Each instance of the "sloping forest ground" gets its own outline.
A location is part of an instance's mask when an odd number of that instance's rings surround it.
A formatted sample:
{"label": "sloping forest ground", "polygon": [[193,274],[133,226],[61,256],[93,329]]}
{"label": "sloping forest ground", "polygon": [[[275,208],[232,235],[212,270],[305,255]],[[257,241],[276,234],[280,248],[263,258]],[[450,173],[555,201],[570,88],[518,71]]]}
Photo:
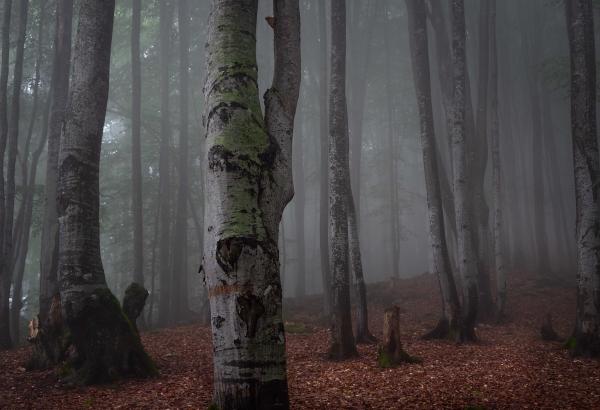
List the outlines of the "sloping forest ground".
{"label": "sloping forest ground", "polygon": [[[395,302],[402,307],[403,338],[407,352],[422,358],[422,364],[403,365],[394,369],[381,369],[376,366],[377,346],[359,346],[360,358],[334,363],[325,359],[329,331],[317,322],[321,305],[318,297],[286,301],[286,315],[288,335],[289,381],[292,409],[384,409],[430,408],[485,409],[491,408],[537,409],[600,408],[600,362],[591,360],[570,358],[559,342],[542,342],[539,335],[540,325],[547,312],[552,311],[555,329],[565,337],[571,329],[575,306],[575,290],[562,287],[538,287],[533,278],[519,273],[509,276],[508,323],[499,326],[481,325],[477,328],[480,343],[460,346],[444,341],[423,341],[418,338],[437,322],[439,307],[437,282],[433,276],[425,275],[391,284],[383,283],[370,286],[372,332],[381,337],[383,308]],[[208,408],[211,396],[212,371],[210,331],[205,327],[191,325],[142,333],[143,342],[160,368],[160,376],[154,379],[129,381],[97,387],[67,389],[59,386],[54,371],[26,372],[22,366],[28,354],[27,348],[0,353],[0,408],[127,408]]]}

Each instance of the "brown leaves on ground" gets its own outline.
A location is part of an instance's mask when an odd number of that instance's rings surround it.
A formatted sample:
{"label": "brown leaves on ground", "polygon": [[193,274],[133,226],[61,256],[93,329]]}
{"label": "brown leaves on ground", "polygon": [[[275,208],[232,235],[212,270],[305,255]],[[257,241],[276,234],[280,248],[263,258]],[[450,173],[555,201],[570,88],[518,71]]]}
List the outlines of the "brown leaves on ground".
{"label": "brown leaves on ground", "polygon": [[[377,346],[359,346],[360,358],[333,363],[326,360],[328,331],[312,319],[319,316],[320,301],[315,297],[301,301],[286,301],[286,318],[298,331],[288,333],[288,368],[291,404],[293,409],[515,408],[582,409],[600,408],[600,362],[592,360],[570,358],[559,342],[542,342],[538,331],[547,312],[552,311],[555,329],[565,338],[571,330],[575,307],[574,289],[539,287],[529,278],[512,275],[507,325],[481,325],[476,329],[481,340],[478,344],[458,345],[444,341],[423,341],[418,338],[437,323],[439,307],[437,284],[431,275],[398,282],[395,291],[387,284],[372,285],[369,290],[371,300],[382,302],[370,308],[372,331],[380,338],[384,306],[400,303],[403,341],[408,352],[423,359],[423,364],[406,364],[393,369],[379,369],[376,364]],[[111,385],[69,389],[59,387],[54,371],[26,372],[22,366],[28,354],[28,348],[0,353],[0,408],[162,408],[207,408],[211,398],[212,369],[210,331],[206,327],[187,326],[143,333],[143,342],[161,370],[160,377],[148,380],[131,380]],[[305,304],[302,313],[297,309]]]}

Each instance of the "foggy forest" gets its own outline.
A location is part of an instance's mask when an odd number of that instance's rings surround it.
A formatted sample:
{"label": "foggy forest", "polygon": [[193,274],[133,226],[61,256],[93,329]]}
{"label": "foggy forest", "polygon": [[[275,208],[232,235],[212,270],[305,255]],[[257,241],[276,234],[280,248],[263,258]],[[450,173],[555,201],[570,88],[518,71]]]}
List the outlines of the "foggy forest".
{"label": "foggy forest", "polygon": [[600,409],[600,177],[597,65],[600,43],[600,0],[0,0],[0,409],[411,409]]}

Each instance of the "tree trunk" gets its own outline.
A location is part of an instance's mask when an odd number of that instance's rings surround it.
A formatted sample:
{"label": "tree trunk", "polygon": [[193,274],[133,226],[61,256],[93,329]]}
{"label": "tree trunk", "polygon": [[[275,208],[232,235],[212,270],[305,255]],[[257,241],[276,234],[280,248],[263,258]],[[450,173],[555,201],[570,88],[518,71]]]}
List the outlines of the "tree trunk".
{"label": "tree trunk", "polygon": [[596,70],[592,5],[592,0],[570,0],[565,2],[569,37],[571,69],[571,118],[575,180],[577,220],[578,276],[577,307],[576,323],[574,332],[568,343],[572,355],[596,356],[600,355],[600,271],[600,189],[597,182],[600,177],[600,165],[597,136],[596,107]]}
{"label": "tree trunk", "polygon": [[160,81],[160,127],[161,131],[159,161],[159,196],[160,208],[159,231],[159,276],[160,292],[158,318],[159,325],[165,326],[171,322],[171,292],[172,280],[170,266],[170,246],[171,234],[170,219],[171,215],[170,202],[172,192],[171,187],[170,166],[170,151],[171,131],[169,105],[169,73],[171,14],[169,3],[165,0],[160,0],[160,33],[159,37]]}
{"label": "tree trunk", "polygon": [[419,0],[406,0],[408,17],[409,39],[412,61],[412,67],[420,122],[421,136],[429,221],[429,236],[433,266],[435,272],[438,278],[442,299],[442,317],[435,329],[427,334],[425,338],[448,338],[456,340],[461,340],[461,321],[460,306],[447,246],[438,165],[436,158],[436,141],[434,132],[433,111],[431,95],[431,86],[426,19],[426,11],[424,3]]}
{"label": "tree trunk", "polygon": [[504,319],[506,300],[506,278],[503,245],[502,186],[501,161],[500,151],[499,128],[498,99],[498,63],[497,59],[496,12],[496,0],[490,0],[489,20],[490,40],[490,115],[490,133],[493,189],[493,238],[494,262],[496,281],[496,320],[500,321]]}
{"label": "tree trunk", "polygon": [[131,154],[132,174],[132,203],[131,203],[133,219],[133,281],[144,287],[144,260],[143,207],[142,178],[141,149],[141,73],[140,48],[141,4],[141,0],[132,0],[131,45],[131,68],[132,118],[131,122],[132,142]]}
{"label": "tree trunk", "polygon": [[60,143],[58,191],[59,237],[59,279],[63,311],[77,354],[76,359],[71,363],[73,372],[68,378],[73,382],[85,384],[110,381],[126,375],[145,376],[155,373],[155,368],[143,348],[139,336],[133,329],[124,314],[118,301],[107,287],[100,254],[99,221],[99,168],[101,143],[108,95],[110,58],[114,9],[114,1],[79,0],[78,25],[74,53],[72,87]]}
{"label": "tree trunk", "polygon": [[[13,93],[11,98],[10,111],[7,140],[8,147],[7,158],[8,160],[6,168],[7,175],[6,184],[6,205],[4,239],[4,258],[6,266],[6,274],[11,275],[14,267],[13,248],[15,244],[13,239],[14,227],[14,215],[16,191],[15,177],[16,171],[16,163],[18,148],[21,90],[23,74],[24,50],[26,35],[29,0],[23,0],[18,3],[19,7],[16,52],[13,76]],[[13,344],[18,342],[11,334]]]}
{"label": "tree trunk", "polygon": [[347,201],[348,231],[348,241],[350,269],[355,279],[355,291],[357,298],[356,331],[356,343],[374,343],[376,339],[369,330],[368,323],[368,303],[366,285],[364,278],[361,254],[357,215],[349,177],[348,179],[347,189],[348,195]]}
{"label": "tree trunk", "polygon": [[394,367],[402,363],[414,363],[420,361],[415,358],[411,357],[403,348],[401,340],[400,327],[400,308],[397,306],[393,306],[384,311],[383,330],[383,345],[379,348],[378,357],[378,363],[380,367],[385,368]]}
{"label": "tree trunk", "polygon": [[320,148],[320,192],[319,215],[319,236],[321,263],[321,269],[323,290],[324,312],[328,319],[331,312],[331,277],[329,269],[328,228],[328,181],[327,177],[328,173],[328,123],[327,100],[328,85],[327,84],[327,42],[325,2],[319,0],[318,4],[319,12],[319,34],[320,44],[319,48],[320,58],[319,91]]}
{"label": "tree trunk", "polygon": [[44,1],[40,5],[40,15],[38,21],[37,54],[35,63],[32,95],[33,100],[24,147],[19,155],[21,160],[21,170],[22,198],[17,217],[13,237],[15,247],[12,254],[12,268],[13,285],[11,313],[10,321],[12,338],[15,344],[20,344],[20,318],[22,306],[22,294],[24,270],[29,244],[30,229],[31,225],[35,182],[35,176],[37,169],[37,163],[45,144],[47,128],[48,110],[44,110],[42,126],[43,129],[39,138],[39,145],[33,154],[31,162],[31,170],[28,169],[31,143],[33,132],[38,115],[40,79],[40,75],[43,53],[43,40],[46,14]]}
{"label": "tree trunk", "polygon": [[349,175],[349,155],[348,124],[345,87],[346,83],[346,8],[344,0],[333,0],[331,4],[331,66],[329,90],[329,171],[328,175],[329,191],[329,251],[332,293],[331,332],[330,358],[337,360],[349,358],[357,355],[352,328],[350,297],[350,280],[348,270],[349,247],[348,240],[348,209],[349,195],[347,182]]}
{"label": "tree trunk", "polygon": [[5,0],[3,5],[2,40],[2,58],[0,70],[0,349],[5,349],[11,347],[10,332],[10,312],[9,299],[11,276],[10,267],[6,258],[4,257],[6,220],[5,193],[4,162],[7,142],[8,128],[7,104],[10,44],[10,27],[12,4],[12,0]]}
{"label": "tree trunk", "polygon": [[178,6],[178,21],[180,37],[179,43],[180,47],[180,128],[178,161],[179,179],[178,184],[176,217],[172,245],[173,264],[172,283],[173,290],[171,295],[173,319],[183,320],[189,313],[187,277],[188,273],[187,252],[188,243],[187,226],[188,215],[187,211],[189,179],[189,154],[188,134],[189,122],[189,45],[190,31],[189,27],[190,17],[188,0],[180,0]]}
{"label": "tree trunk", "polygon": [[465,29],[464,0],[452,0],[452,61],[454,82],[454,100],[452,112],[452,143],[454,170],[454,191],[457,232],[458,236],[458,262],[463,284],[463,339],[471,341],[476,339],[474,327],[477,316],[478,298],[476,263],[473,245],[472,224],[468,192],[469,177],[467,169],[467,164],[465,138],[465,110],[466,76]]}
{"label": "tree trunk", "polygon": [[305,190],[303,141],[304,135],[302,128],[302,124],[303,116],[299,116],[296,122],[300,125],[296,129],[298,138],[296,138],[295,150],[296,154],[293,163],[294,185],[294,208],[296,239],[296,249],[297,267],[298,265],[296,288],[295,296],[300,299],[306,295],[305,238]]}
{"label": "tree trunk", "polygon": [[46,163],[45,202],[41,238],[42,244],[40,258],[40,280],[39,311],[38,318],[40,331],[39,336],[42,348],[33,353],[39,363],[44,367],[57,364],[63,357],[65,344],[63,339],[64,329],[62,320],[51,320],[50,313],[53,301],[55,305],[60,305],[60,297],[58,285],[58,218],[57,203],[58,159],[60,143],[60,137],[68,95],[71,52],[71,45],[73,0],[59,0],[56,4],[56,20],[54,40],[54,49],[50,103],[50,115],[48,125],[48,142]]}
{"label": "tree trunk", "polygon": [[476,251],[477,263],[479,298],[479,318],[488,319],[493,314],[494,308],[491,290],[490,275],[489,207],[485,195],[485,177],[488,160],[488,114],[489,52],[489,18],[490,0],[481,0],[480,4],[479,17],[479,47],[478,54],[479,60],[478,64],[479,68],[477,91],[477,110],[475,132],[468,142],[472,164],[468,171],[472,177],[473,210],[472,215],[474,219],[473,226],[474,250]]}
{"label": "tree trunk", "polygon": [[289,409],[286,369],[284,328],[282,317],[282,292],[279,273],[278,231],[283,211],[293,196],[291,164],[293,127],[300,82],[300,22],[298,0],[278,0],[274,2],[274,25],[275,66],[272,86],[265,93],[265,115],[263,119],[258,98],[256,58],[256,30],[257,2],[253,0],[213,0],[209,23],[207,47],[207,76],[205,86],[205,118],[208,165],[205,215],[210,224],[207,228],[204,244],[204,267],[211,308],[214,358],[214,403],[221,409]]}

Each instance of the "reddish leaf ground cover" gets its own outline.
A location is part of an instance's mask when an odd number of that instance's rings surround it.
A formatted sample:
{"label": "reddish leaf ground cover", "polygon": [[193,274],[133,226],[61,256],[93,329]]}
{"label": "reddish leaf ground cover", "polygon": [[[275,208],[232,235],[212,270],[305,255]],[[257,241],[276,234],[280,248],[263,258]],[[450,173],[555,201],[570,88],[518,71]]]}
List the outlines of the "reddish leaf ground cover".
{"label": "reddish leaf ground cover", "polygon": [[[376,366],[376,346],[360,346],[360,358],[335,363],[325,360],[329,332],[314,319],[319,317],[320,303],[316,296],[301,301],[287,301],[289,376],[291,403],[293,409],[388,409],[429,408],[600,409],[600,361],[570,358],[559,344],[540,341],[539,328],[546,313],[553,312],[555,329],[566,337],[571,329],[575,306],[574,289],[551,287],[537,288],[532,279],[512,274],[509,298],[509,322],[502,325],[480,325],[477,330],[481,340],[476,344],[458,346],[447,341],[420,341],[418,337],[435,324],[439,307],[437,285],[432,276],[425,276],[401,281],[394,287],[389,284],[372,285],[369,290],[372,300],[377,301],[371,308],[372,331],[380,338],[383,307],[396,302],[402,307],[403,338],[407,352],[422,358],[423,363],[406,365],[393,369],[381,369]],[[75,409],[96,408],[206,408],[210,404],[212,376],[210,330],[193,325],[143,333],[143,342],[160,368],[160,377],[149,380],[132,380],[105,386],[67,389],[59,386],[54,371],[25,372],[22,366],[28,354],[27,348],[0,353],[0,408],[71,408]]]}

